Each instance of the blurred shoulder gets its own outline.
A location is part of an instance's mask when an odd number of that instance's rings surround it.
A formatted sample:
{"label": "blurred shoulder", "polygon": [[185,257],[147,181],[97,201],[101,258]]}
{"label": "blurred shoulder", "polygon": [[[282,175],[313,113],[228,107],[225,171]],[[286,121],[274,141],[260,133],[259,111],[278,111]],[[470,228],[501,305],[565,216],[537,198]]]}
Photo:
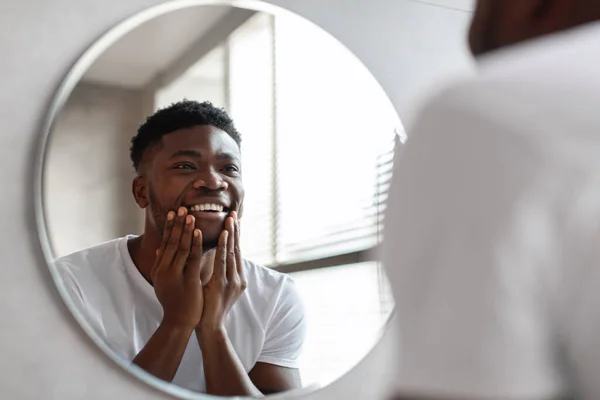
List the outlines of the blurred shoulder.
{"label": "blurred shoulder", "polygon": [[483,157],[487,154],[509,157],[528,158],[534,157],[550,164],[575,167],[596,166],[597,152],[600,147],[600,138],[596,133],[600,120],[596,107],[600,100],[600,70],[596,66],[600,58],[600,24],[586,26],[495,52],[479,60],[479,72],[442,90],[426,104],[409,133],[408,148],[435,147],[442,153],[445,143],[464,147],[463,152],[477,150]]}

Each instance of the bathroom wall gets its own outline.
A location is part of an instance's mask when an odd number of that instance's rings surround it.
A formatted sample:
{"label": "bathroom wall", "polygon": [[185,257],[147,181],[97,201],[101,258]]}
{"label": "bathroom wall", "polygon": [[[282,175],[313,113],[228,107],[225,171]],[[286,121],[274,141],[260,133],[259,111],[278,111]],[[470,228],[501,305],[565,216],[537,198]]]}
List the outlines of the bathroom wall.
{"label": "bathroom wall", "polygon": [[58,257],[128,234],[139,234],[143,226],[143,213],[136,205],[131,194],[131,185],[134,173],[129,157],[130,140],[147,115],[154,110],[144,110],[145,100],[143,91],[99,84],[81,83],[74,90],[56,122],[50,139],[45,181],[45,195],[48,199],[47,205],[48,225],[53,247]]}

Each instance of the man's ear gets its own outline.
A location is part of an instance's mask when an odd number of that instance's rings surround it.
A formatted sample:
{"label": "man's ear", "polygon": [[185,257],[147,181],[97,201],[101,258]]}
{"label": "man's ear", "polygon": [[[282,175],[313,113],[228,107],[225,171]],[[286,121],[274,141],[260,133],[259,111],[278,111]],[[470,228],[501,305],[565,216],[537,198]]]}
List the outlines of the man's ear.
{"label": "man's ear", "polygon": [[132,193],[136,203],[140,208],[144,209],[149,206],[148,193],[148,187],[146,178],[138,175],[134,179],[132,182]]}

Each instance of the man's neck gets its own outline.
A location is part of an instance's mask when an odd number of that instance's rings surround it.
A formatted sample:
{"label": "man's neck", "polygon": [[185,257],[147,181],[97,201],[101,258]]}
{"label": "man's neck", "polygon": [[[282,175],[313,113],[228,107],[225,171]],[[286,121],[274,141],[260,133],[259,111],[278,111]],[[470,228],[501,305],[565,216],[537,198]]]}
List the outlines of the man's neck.
{"label": "man's neck", "polygon": [[[138,271],[152,285],[151,272],[152,267],[156,261],[156,251],[160,245],[160,238],[153,238],[151,235],[143,234],[135,238],[128,240],[127,247],[131,258]],[[216,253],[216,249],[204,250],[201,262],[201,280],[205,285],[212,275],[214,261]]]}

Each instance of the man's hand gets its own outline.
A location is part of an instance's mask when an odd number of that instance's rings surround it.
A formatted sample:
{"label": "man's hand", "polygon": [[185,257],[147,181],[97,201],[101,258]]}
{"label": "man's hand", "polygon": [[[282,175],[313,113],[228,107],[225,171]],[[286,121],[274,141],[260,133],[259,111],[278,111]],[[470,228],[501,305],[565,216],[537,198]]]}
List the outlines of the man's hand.
{"label": "man's hand", "polygon": [[202,236],[199,230],[194,230],[195,222],[193,216],[187,214],[186,208],[180,208],[176,218],[174,212],[169,212],[165,226],[162,243],[157,251],[157,257],[150,274],[155,293],[164,311],[162,322],[141,351],[134,358],[133,363],[158,378],[170,382],[174,378],[192,333],[202,317],[203,305],[203,295],[200,277],[200,261],[202,257]]}
{"label": "man's hand", "polygon": [[174,212],[169,212],[165,226],[162,243],[157,252],[157,257],[150,274],[156,295],[163,308],[164,314],[162,323],[173,328],[189,329],[193,330],[201,320],[204,302],[202,284],[200,280],[200,263],[202,256],[202,236],[200,230],[194,228],[196,219],[191,215],[187,215],[187,208],[181,207],[178,211],[176,218]]}
{"label": "man's hand", "polygon": [[245,396],[262,397],[262,393],[254,386],[230,341],[224,326],[225,318],[232,307],[246,288],[246,283],[239,243],[239,224],[236,211],[232,213],[226,220],[225,229],[220,236],[214,263],[213,275],[204,288],[204,311],[200,323],[196,329],[196,334],[202,353],[207,393],[220,396]]}
{"label": "man's hand", "polygon": [[243,263],[239,243],[239,222],[235,211],[226,220],[225,229],[220,236],[214,263],[213,275],[204,288],[204,311],[197,329],[201,336],[223,330],[225,317],[243,292],[247,285],[244,274]]}

